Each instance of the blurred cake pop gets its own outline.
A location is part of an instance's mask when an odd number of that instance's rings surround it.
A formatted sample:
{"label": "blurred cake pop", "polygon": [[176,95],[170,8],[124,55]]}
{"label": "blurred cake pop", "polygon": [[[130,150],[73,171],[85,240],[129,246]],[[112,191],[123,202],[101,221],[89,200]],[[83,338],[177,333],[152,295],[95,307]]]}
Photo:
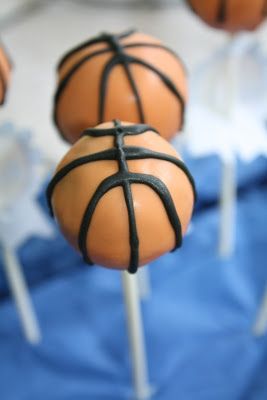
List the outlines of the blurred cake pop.
{"label": "blurred cake pop", "polygon": [[47,198],[51,211],[55,216],[62,232],[69,242],[82,253],[85,261],[90,264],[95,263],[111,268],[128,270],[134,274],[139,266],[144,265],[165,253],[181,246],[183,236],[191,218],[195,196],[194,180],[173,147],[148,125],[125,123],[117,121],[102,124],[93,129],[87,129],[62,160],[57,168],[56,172],[47,189]]}
{"label": "blurred cake pop", "polygon": [[205,22],[213,27],[226,30],[232,33],[245,30],[253,30],[257,28],[267,15],[267,0],[191,0],[187,0],[187,1],[195,13]]}
{"label": "blurred cake pop", "polygon": [[137,123],[147,123],[155,127],[165,139],[169,139],[182,128],[184,117],[184,110],[187,97],[187,86],[185,70],[181,61],[176,54],[166,47],[158,40],[148,35],[131,31],[119,35],[103,34],[82,44],[66,54],[58,65],[58,84],[54,104],[54,120],[63,137],[72,144],[77,140],[83,130],[106,121],[110,121],[116,118]]}
{"label": "blurred cake pop", "polygon": [[6,94],[10,78],[11,68],[11,64],[5,51],[2,45],[0,43],[0,105],[3,105],[5,101]]}

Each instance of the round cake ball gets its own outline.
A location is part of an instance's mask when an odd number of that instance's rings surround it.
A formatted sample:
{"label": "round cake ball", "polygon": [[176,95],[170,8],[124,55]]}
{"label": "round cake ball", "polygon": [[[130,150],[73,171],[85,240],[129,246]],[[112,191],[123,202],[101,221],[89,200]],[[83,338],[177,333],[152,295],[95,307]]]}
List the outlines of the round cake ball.
{"label": "round cake ball", "polygon": [[232,32],[236,32],[244,30],[253,30],[257,28],[259,24],[263,21],[267,14],[267,0],[187,0],[194,12],[208,24],[213,27],[223,29]]}
{"label": "round cake ball", "polygon": [[67,240],[82,253],[85,261],[90,264],[96,263],[109,268],[126,269],[133,273],[141,266],[150,262],[165,253],[179,247],[191,217],[195,196],[193,179],[173,147],[148,125],[141,124],[121,123],[117,121],[102,124],[93,129],[86,130],[81,138],[73,146],[60,163],[52,180],[47,188],[47,197],[50,208]]}
{"label": "round cake ball", "polygon": [[11,65],[4,49],[1,45],[0,48],[0,105],[4,104],[7,90],[10,78],[11,70]]}
{"label": "round cake ball", "polygon": [[185,103],[187,99],[187,87],[185,70],[180,60],[175,53],[166,47],[158,40],[148,35],[132,31],[117,35],[103,34],[82,44],[66,54],[59,64],[58,69],[58,85],[55,97],[54,108],[54,119],[59,131],[66,140],[72,143],[79,139],[80,134],[83,130],[117,118],[136,123],[147,123],[155,127],[165,139],[169,139],[183,127]]}

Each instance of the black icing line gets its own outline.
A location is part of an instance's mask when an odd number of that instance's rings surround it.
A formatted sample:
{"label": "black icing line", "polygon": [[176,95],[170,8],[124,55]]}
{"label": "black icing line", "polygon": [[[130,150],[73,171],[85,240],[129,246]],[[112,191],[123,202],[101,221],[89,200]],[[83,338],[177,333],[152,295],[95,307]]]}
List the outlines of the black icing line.
{"label": "black icing line", "polygon": [[173,93],[179,102],[181,107],[181,124],[178,129],[182,129],[184,124],[184,118],[185,102],[182,96],[173,83],[168,77],[168,76],[155,67],[151,64],[143,60],[136,57],[130,57],[131,59],[131,63],[141,65],[149,69],[156,74],[157,74],[166,87]]}
{"label": "black icing line", "polygon": [[107,161],[116,159],[116,149],[112,148],[101,152],[85,156],[79,158],[74,160],[65,166],[54,175],[47,188],[46,193],[47,201],[51,215],[52,217],[53,215],[52,201],[51,203],[53,193],[56,186],[68,173],[80,166],[94,162],[101,161]]}
{"label": "black icing line", "polygon": [[101,79],[100,88],[100,92],[99,113],[98,122],[99,124],[104,120],[105,104],[106,95],[108,79],[111,73],[113,68],[117,65],[123,65],[125,73],[134,94],[138,110],[140,122],[144,123],[145,118],[140,96],[138,90],[137,86],[134,80],[130,70],[129,64],[131,63],[131,59],[125,52],[119,41],[116,37],[112,36],[109,39],[109,43],[110,47],[114,50],[114,56],[109,61],[104,68]]}
{"label": "black icing line", "polygon": [[[128,130],[124,129],[121,134],[125,136],[137,135],[145,133],[147,131],[151,131],[159,135],[159,133],[157,130],[146,124],[137,124],[133,125],[124,125],[124,128],[128,128],[126,129]],[[116,136],[117,132],[112,128],[104,129],[92,128],[88,128],[83,132],[81,136],[101,137],[106,136]]]}
{"label": "black icing line", "polygon": [[[106,41],[106,37],[107,37],[111,36],[109,34],[103,33],[103,34],[88,40],[73,48],[69,51],[63,55],[63,56],[60,60],[57,66],[57,70],[59,70],[67,60],[69,58],[79,51],[91,46],[95,44],[102,43]],[[126,38],[130,36],[136,32],[136,29],[131,29],[118,35],[113,35],[119,38],[121,40]]]}
{"label": "black icing line", "polygon": [[164,50],[176,58],[176,60],[178,60],[185,74],[189,73],[188,72],[183,60],[180,57],[176,52],[164,45],[163,44],[149,43],[140,42],[140,43],[137,42],[135,43],[128,44],[123,46],[124,49],[127,49],[139,47],[143,47],[154,48]]}
{"label": "black icing line", "polygon": [[0,102],[1,107],[5,102],[6,98],[7,87],[7,84],[4,78],[4,74],[2,70],[2,66],[0,64],[0,85],[2,85],[3,91],[3,96]]}
{"label": "black icing line", "polygon": [[226,21],[227,15],[227,0],[219,0],[218,9],[216,16],[216,21],[219,23],[224,23]]}
{"label": "black icing line", "polygon": [[[163,204],[175,234],[175,245],[174,250],[182,245],[182,237],[181,224],[169,191],[164,183],[157,178],[151,175],[128,173],[117,173],[106,178],[98,187],[95,193],[91,199],[84,214],[79,234],[79,247],[83,255],[85,262],[92,264],[90,257],[87,253],[86,238],[94,212],[100,199],[110,190],[116,187],[122,186],[123,188],[132,184],[142,184],[148,186],[158,194]],[[133,222],[133,209],[128,210],[129,219],[132,222],[129,224],[130,234],[131,253],[129,269],[128,269],[130,273],[136,273],[138,266],[138,262],[132,265],[131,263],[133,259],[136,261],[140,258],[136,256],[136,239],[133,245],[131,238],[136,237],[136,236],[132,231],[134,225],[136,228],[136,223]],[[129,203],[133,204],[132,195],[131,198],[125,199],[127,205]],[[124,195],[127,195],[127,191],[124,191]]]}

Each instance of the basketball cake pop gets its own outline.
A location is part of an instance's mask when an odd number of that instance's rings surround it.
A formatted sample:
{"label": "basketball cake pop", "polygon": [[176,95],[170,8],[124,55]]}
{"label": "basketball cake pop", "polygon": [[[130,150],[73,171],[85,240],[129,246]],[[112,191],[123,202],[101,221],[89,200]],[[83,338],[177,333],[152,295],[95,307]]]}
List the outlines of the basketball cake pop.
{"label": "basketball cake pop", "polygon": [[182,63],[175,53],[166,47],[158,40],[148,35],[132,31],[117,35],[103,34],[82,44],[69,52],[63,57],[58,66],[58,83],[54,101],[54,119],[59,131],[66,140],[73,143],[77,140],[83,130],[117,118],[136,123],[147,123],[156,128],[164,138],[169,139],[182,128],[184,117],[184,111],[187,94],[186,74]]}
{"label": "basketball cake pop", "polygon": [[195,13],[205,22],[213,27],[223,29],[232,33],[244,30],[255,30],[267,15],[267,0],[191,0],[187,0],[187,1]]}
{"label": "basketball cake pop", "polygon": [[126,269],[133,274],[139,266],[144,265],[165,253],[181,246],[182,239],[191,217],[195,196],[194,180],[173,147],[157,133],[155,129],[143,124],[122,123],[116,120],[84,131],[83,135],[72,147],[60,163],[47,189],[48,203],[64,235],[73,246],[80,251],[88,264],[96,263],[109,268]]}
{"label": "basketball cake pop", "polygon": [[9,82],[11,70],[11,65],[9,61],[6,53],[3,47],[0,44],[0,105],[4,105],[7,89]]}

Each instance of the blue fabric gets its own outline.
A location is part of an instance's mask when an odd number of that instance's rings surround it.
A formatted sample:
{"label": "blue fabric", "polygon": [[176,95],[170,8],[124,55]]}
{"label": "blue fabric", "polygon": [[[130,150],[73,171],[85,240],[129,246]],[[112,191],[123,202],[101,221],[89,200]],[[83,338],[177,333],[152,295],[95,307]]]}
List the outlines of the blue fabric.
{"label": "blue fabric", "polygon": [[[266,160],[262,158],[250,165],[238,164],[238,176],[239,196],[237,208],[237,245],[234,255],[227,261],[220,260],[216,252],[217,247],[219,215],[217,205],[220,168],[218,159],[212,158],[188,161],[196,178],[199,194],[199,202],[194,216],[192,229],[185,239],[181,250],[164,256],[149,266],[153,291],[151,298],[143,304],[143,313],[151,382],[155,388],[154,400],[267,400],[267,337],[255,338],[251,331],[267,280],[267,206]],[[97,267],[88,268],[83,265],[79,256],[71,250],[59,235],[52,243],[33,238],[19,251],[29,283],[43,334],[43,342],[38,346],[32,347],[25,342],[13,302],[8,297],[2,276],[2,288],[3,298],[0,304],[0,398],[6,400],[116,400],[133,399],[130,362],[120,274]]]}

